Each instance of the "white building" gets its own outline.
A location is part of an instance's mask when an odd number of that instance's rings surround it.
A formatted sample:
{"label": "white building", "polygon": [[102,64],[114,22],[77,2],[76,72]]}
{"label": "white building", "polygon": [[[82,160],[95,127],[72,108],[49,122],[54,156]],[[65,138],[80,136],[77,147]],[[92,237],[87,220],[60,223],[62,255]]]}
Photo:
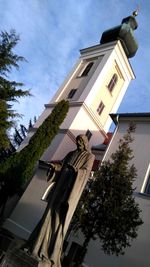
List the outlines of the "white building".
{"label": "white building", "polygon": [[107,267],[125,267],[129,266],[140,267],[145,267],[149,266],[150,262],[149,256],[150,238],[150,177],[150,144],[149,140],[150,132],[150,113],[136,113],[130,114],[114,114],[111,116],[116,124],[116,129],[112,139],[106,152],[103,160],[109,159],[111,154],[116,151],[118,146],[118,142],[124,135],[128,127],[131,122],[135,123],[136,127],[135,133],[131,135],[135,138],[130,146],[133,149],[134,157],[132,161],[137,169],[137,177],[133,185],[135,189],[135,193],[134,194],[136,202],[139,203],[140,209],[142,210],[141,217],[144,223],[139,227],[138,236],[131,244],[131,247],[125,249],[125,255],[117,257],[115,256],[108,256],[100,249],[100,245],[99,241],[91,241],[89,245],[88,252],[85,259],[85,266],[92,267],[106,266]]}

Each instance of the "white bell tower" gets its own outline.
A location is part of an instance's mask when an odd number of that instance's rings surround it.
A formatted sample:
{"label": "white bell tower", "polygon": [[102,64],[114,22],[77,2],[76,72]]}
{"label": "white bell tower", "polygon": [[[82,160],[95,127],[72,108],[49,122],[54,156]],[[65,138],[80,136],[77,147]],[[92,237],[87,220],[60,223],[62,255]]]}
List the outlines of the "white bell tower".
{"label": "white bell tower", "polygon": [[63,99],[65,99],[69,101],[70,106],[68,114],[61,126],[61,130],[43,156],[41,160],[60,160],[68,150],[74,148],[75,138],[78,134],[87,134],[90,140],[89,139],[90,146],[94,146],[103,142],[109,129],[111,122],[110,113],[115,113],[117,110],[121,102],[131,80],[135,79],[133,71],[128,58],[134,56],[138,48],[134,35],[134,31],[137,27],[137,23],[133,15],[122,20],[122,24],[103,33],[100,44],[80,50],[80,56],[77,62],[49,104],[46,104],[44,111],[35,125],[37,128],[49,114],[56,103]]}

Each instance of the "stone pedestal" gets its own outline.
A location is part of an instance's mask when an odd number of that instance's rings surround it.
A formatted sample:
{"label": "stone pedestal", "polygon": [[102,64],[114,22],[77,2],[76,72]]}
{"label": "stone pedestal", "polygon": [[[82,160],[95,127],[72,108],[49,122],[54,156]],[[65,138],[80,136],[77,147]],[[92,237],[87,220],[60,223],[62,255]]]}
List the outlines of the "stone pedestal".
{"label": "stone pedestal", "polygon": [[35,259],[31,257],[21,250],[17,248],[16,248],[9,250],[6,254],[4,259],[3,260],[3,261],[0,266],[3,267],[38,267],[38,261]]}
{"label": "stone pedestal", "polygon": [[26,241],[15,236],[11,235],[11,233],[2,229],[1,228],[0,235],[0,267],[52,267],[52,264],[44,261],[37,261],[39,260],[29,255],[24,251],[20,248],[24,246],[25,242]]}

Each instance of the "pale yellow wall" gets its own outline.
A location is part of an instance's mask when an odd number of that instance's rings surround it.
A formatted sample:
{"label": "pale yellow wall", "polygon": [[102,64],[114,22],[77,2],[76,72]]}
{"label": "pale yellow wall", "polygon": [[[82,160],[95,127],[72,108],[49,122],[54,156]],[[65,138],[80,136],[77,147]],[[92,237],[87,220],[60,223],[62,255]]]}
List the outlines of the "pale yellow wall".
{"label": "pale yellow wall", "polygon": [[[110,114],[113,107],[116,102],[118,96],[121,90],[124,83],[124,79],[121,73],[115,60],[112,63],[112,65],[108,71],[106,77],[105,75],[105,79],[102,84],[99,88],[99,93],[94,97],[92,103],[91,102],[91,107],[97,114],[97,109],[101,101],[104,103],[105,107],[103,110],[103,111],[99,117],[101,124],[103,125],[105,124],[109,114]],[[118,80],[112,92],[109,91],[107,87],[112,77],[115,72],[118,76]]]}
{"label": "pale yellow wall", "polygon": [[[69,99],[69,101],[78,101],[79,99],[79,98],[84,90],[84,89],[89,81],[93,75],[97,67],[100,63],[104,55],[101,56],[97,57],[99,56],[92,58],[94,57],[92,57],[88,59],[82,60],[79,64],[78,69],[74,74],[70,80],[64,87],[64,88],[60,93],[57,100],[67,99],[67,97],[71,89],[77,89],[77,91],[74,96],[73,98]],[[86,67],[90,62],[94,62],[94,64],[90,70],[88,74],[88,75],[82,77],[80,74]]]}
{"label": "pale yellow wall", "polygon": [[85,134],[88,129],[93,133],[92,137],[90,140],[90,147],[96,145],[103,143],[103,142],[105,138],[101,133],[102,128],[100,124],[96,123],[95,117],[92,117],[87,111],[84,106],[82,106],[77,114],[75,118],[70,126],[70,131],[76,136],[79,134]]}

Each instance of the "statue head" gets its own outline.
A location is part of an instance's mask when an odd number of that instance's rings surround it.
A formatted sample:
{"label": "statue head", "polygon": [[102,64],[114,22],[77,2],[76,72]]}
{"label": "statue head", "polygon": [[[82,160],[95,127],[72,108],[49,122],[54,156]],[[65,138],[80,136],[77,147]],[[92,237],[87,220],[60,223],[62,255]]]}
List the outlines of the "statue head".
{"label": "statue head", "polygon": [[83,134],[79,135],[76,137],[77,150],[78,149],[80,151],[88,150],[88,145],[89,145],[87,136],[85,135],[81,135]]}

